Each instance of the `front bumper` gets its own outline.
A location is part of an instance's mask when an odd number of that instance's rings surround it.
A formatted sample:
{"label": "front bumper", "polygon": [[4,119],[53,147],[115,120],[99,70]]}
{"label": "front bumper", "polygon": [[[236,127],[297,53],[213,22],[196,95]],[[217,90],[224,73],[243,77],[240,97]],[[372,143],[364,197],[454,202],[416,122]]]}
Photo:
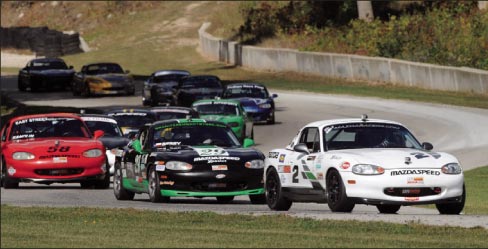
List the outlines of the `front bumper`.
{"label": "front bumper", "polygon": [[246,113],[251,117],[252,117],[253,122],[265,122],[271,120],[273,117],[274,113],[271,108],[269,109],[258,109],[246,110]]}

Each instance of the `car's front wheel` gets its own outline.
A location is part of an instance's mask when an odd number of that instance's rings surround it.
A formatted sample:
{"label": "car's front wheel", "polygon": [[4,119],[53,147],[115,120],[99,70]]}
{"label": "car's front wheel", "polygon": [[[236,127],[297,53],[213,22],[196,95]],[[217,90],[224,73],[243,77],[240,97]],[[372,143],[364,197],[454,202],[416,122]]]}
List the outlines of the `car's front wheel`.
{"label": "car's front wheel", "polygon": [[6,164],[3,158],[0,161],[0,170],[1,174],[0,179],[0,185],[6,189],[17,188],[19,187],[19,183],[17,180],[11,179],[8,175],[6,167]]}
{"label": "car's front wheel", "polygon": [[399,205],[392,205],[380,204],[375,206],[377,207],[377,208],[380,213],[389,214],[394,214],[398,212],[398,210],[402,207]]}
{"label": "car's front wheel", "polygon": [[285,198],[283,195],[281,187],[280,179],[278,174],[274,168],[272,168],[266,173],[265,190],[266,202],[269,208],[273,210],[280,211],[285,211],[289,210],[293,202]]}
{"label": "car's front wheel", "polygon": [[351,212],[356,204],[347,198],[346,190],[339,172],[333,169],[327,176],[326,187],[327,185],[327,202],[330,209],[334,212]]}
{"label": "car's front wheel", "polygon": [[159,175],[156,170],[154,165],[153,166],[149,168],[149,182],[148,186],[150,201],[154,203],[165,202],[169,202],[170,198],[171,197],[162,196],[161,193],[160,183],[159,179]]}
{"label": "car's front wheel", "polygon": [[114,194],[117,200],[133,200],[135,193],[127,190],[123,187],[122,180],[122,171],[121,167],[120,162],[116,162],[114,168],[114,173],[113,186]]}
{"label": "car's front wheel", "polygon": [[455,203],[440,204],[436,204],[436,207],[441,215],[442,214],[456,215],[460,214],[464,207],[465,203],[466,195],[465,187],[463,184],[463,192],[461,198],[461,202]]}
{"label": "car's front wheel", "polygon": [[23,91],[22,92],[26,91],[26,86],[24,84],[23,79],[22,81],[20,75],[18,78],[18,87],[19,91]]}

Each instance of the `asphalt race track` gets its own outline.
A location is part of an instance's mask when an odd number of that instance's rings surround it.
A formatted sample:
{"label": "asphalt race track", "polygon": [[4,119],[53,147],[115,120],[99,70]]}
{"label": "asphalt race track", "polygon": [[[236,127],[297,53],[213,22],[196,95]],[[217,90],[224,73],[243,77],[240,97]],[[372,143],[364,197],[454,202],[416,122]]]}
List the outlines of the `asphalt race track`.
{"label": "asphalt race track", "polygon": [[[434,151],[442,151],[449,152],[457,156],[465,170],[488,165],[488,110],[480,109],[392,100],[284,91],[275,91],[271,89],[271,93],[276,93],[280,96],[275,100],[277,108],[275,125],[256,125],[254,133],[257,148],[266,154],[271,148],[285,147],[302,127],[309,122],[326,119],[359,117],[365,113],[371,118],[388,119],[400,122],[407,126],[421,142],[431,142],[434,146]],[[278,214],[264,205],[252,205],[247,197],[239,197],[229,204],[217,204],[215,198],[173,198],[171,202],[166,204],[151,203],[147,194],[136,195],[135,201],[116,201],[112,190],[90,190],[80,189],[79,184],[59,184],[45,185],[20,183],[20,189],[12,190],[1,190],[1,203],[22,206],[76,206],[118,208],[135,208],[166,211],[213,211],[219,213],[233,213],[263,215]],[[439,215],[436,209],[412,207],[402,207],[397,215],[378,214],[375,206],[357,205],[352,213],[331,213],[326,204],[294,203],[290,211],[280,213],[292,216],[325,219],[373,221],[383,221],[399,223],[415,223],[469,227],[479,226],[488,228],[488,216],[470,215]],[[29,105],[42,105],[101,108],[105,110],[112,107],[125,106],[141,107],[141,82],[134,97],[96,97],[88,99],[80,97],[74,97],[67,91],[40,93],[18,92],[16,76],[1,76],[1,90],[12,98]]]}

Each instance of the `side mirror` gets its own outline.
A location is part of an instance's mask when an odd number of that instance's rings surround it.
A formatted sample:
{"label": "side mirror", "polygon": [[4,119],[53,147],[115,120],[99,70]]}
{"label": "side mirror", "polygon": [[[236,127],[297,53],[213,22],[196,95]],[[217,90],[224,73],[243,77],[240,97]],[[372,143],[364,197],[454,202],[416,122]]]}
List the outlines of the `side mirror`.
{"label": "side mirror", "polygon": [[278,97],[278,94],[272,94],[272,96],[271,96],[273,99]]}
{"label": "side mirror", "polygon": [[102,130],[96,130],[94,133],[94,138],[97,139],[103,136],[104,136],[104,131]]}
{"label": "side mirror", "polygon": [[73,69],[74,68],[71,64],[69,67],[69,69]]}
{"label": "side mirror", "polygon": [[255,145],[255,144],[254,140],[249,138],[245,138],[243,142],[243,147],[246,148],[250,147],[254,145]]}
{"label": "side mirror", "polygon": [[130,70],[125,70],[125,73],[128,74],[130,73]]}
{"label": "side mirror", "polygon": [[428,142],[424,142],[423,144],[422,142],[422,146],[425,150],[429,150],[429,151],[433,149],[433,145],[432,144]]}
{"label": "side mirror", "polygon": [[303,143],[300,143],[296,145],[293,148],[293,150],[299,152],[307,154],[309,154],[309,151],[307,145]]}

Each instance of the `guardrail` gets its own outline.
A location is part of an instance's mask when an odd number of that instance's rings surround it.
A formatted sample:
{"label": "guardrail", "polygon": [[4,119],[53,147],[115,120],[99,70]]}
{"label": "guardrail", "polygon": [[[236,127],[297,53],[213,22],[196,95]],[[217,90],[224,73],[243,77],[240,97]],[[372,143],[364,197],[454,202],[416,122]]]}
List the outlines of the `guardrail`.
{"label": "guardrail", "polygon": [[411,86],[430,89],[488,94],[488,71],[464,67],[451,67],[386,58],[344,54],[311,52],[302,52],[291,49],[284,49],[262,48],[254,46],[244,46],[236,42],[226,41],[208,34],[206,30],[211,23],[204,23],[199,30],[200,49],[203,54],[211,59],[260,71],[266,70],[275,71],[288,71],[332,77],[337,77],[355,80],[364,80],[372,82],[384,82],[396,85]]}

